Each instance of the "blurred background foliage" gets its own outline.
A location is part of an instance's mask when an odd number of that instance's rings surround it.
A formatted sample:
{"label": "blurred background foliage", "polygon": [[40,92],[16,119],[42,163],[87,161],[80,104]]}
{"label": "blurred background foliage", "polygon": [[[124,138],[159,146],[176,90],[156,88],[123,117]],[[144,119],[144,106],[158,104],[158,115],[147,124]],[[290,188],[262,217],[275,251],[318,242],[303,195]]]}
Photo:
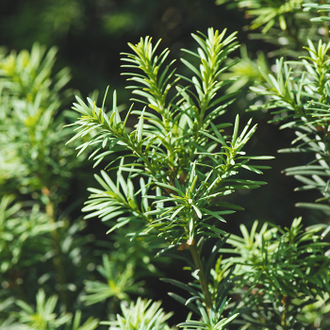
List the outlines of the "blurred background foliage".
{"label": "blurred background foliage", "polygon": [[[119,301],[131,294],[147,293],[152,298],[157,291],[157,299],[162,298],[166,312],[180,308],[165,294],[171,286],[161,285],[153,276],[147,277],[147,285],[140,282],[145,273],[180,278],[181,267],[168,267],[168,261],[162,260],[154,266],[149,263],[152,254],[144,244],[123,239],[126,230],[122,229],[111,236],[106,236],[103,224],[94,218],[81,222],[81,206],[87,198],[87,187],[94,184],[89,163],[76,158],[72,146],[66,151],[64,146],[67,138],[61,128],[74,116],[69,110],[75,94],[87,95],[96,89],[102,93],[108,84],[118,92],[118,104],[128,105],[131,92],[124,89],[125,78],[121,76],[120,53],[128,50],[127,42],[136,43],[141,36],[149,35],[155,40],[162,39],[162,48],[170,48],[172,58],[179,58],[182,48],[190,49],[193,41],[190,34],[198,31],[205,32],[208,27],[220,30],[227,28],[230,33],[238,30],[238,40],[243,46],[234,53],[234,57],[242,57],[241,63],[232,68],[232,74],[241,77],[231,88],[241,91],[227,116],[232,118],[239,112],[245,122],[250,115],[243,111],[258,100],[248,89],[248,84],[262,79],[257,66],[271,68],[275,62],[275,57],[284,54],[289,57],[301,52],[307,38],[328,38],[326,23],[322,22],[311,29],[311,13],[294,10],[305,1],[250,1],[250,7],[246,8],[246,1],[204,0],[0,0],[0,51],[2,88],[1,95],[12,103],[12,97],[6,84],[15,85],[15,73],[10,70],[10,59],[19,65],[48,53],[50,72],[40,73],[47,82],[45,90],[27,80],[22,90],[16,90],[14,101],[30,103],[30,127],[32,123],[33,104],[48,107],[50,101],[57,106],[49,110],[56,121],[41,127],[38,137],[43,142],[43,130],[55,133],[42,147],[53,157],[38,159],[38,150],[29,147],[30,139],[13,153],[1,151],[0,159],[7,157],[0,165],[0,210],[1,243],[20,238],[12,251],[1,248],[1,289],[10,289],[11,295],[1,290],[0,317],[11,309],[21,307],[20,321],[28,325],[27,315],[36,315],[23,304],[16,306],[14,297],[34,304],[38,286],[43,286],[46,293],[39,291],[39,301],[54,300],[54,288],[62,303],[57,312],[81,310],[102,300],[96,293],[101,291],[107,300],[85,314],[86,330],[93,329],[96,324],[88,315],[105,319],[109,308],[120,310]],[[258,129],[247,149],[247,153],[276,155],[276,160],[270,162],[273,169],[262,178],[269,184],[255,191],[240,193],[238,204],[244,206],[247,211],[228,216],[228,230],[238,234],[238,223],[244,223],[248,227],[257,219],[282,225],[302,214],[291,206],[299,201],[316,199],[309,193],[294,193],[295,179],[281,175],[281,170],[293,166],[306,156],[289,157],[285,154],[277,154],[277,150],[286,147],[293,133],[279,130],[277,125],[266,123],[273,117],[267,113],[253,113]],[[1,145],[11,143],[25,132],[26,120],[4,115],[5,110],[1,108],[2,127],[12,127],[11,133],[1,135]],[[72,329],[79,329],[80,315],[74,317],[58,316],[58,323],[69,329],[73,320]],[[304,223],[308,225],[319,222],[317,211],[304,211]],[[115,284],[107,284],[108,292],[102,292],[111,274],[117,279]],[[260,8],[266,8],[269,16],[258,20]],[[47,272],[40,273],[36,264],[41,260]],[[117,269],[111,269],[108,257],[119,265]],[[5,329],[16,322],[14,316],[6,322]],[[27,283],[31,292],[22,290],[22,282]],[[135,273],[133,281],[127,279],[131,273]],[[44,223],[53,224],[45,229]],[[65,154],[59,153],[59,145]],[[267,4],[272,3],[278,7],[272,7]],[[37,166],[31,159],[39,161]],[[24,92],[31,87],[29,94]],[[169,271],[176,272],[174,277]],[[59,90],[61,97],[57,100]]]}
{"label": "blurred background foliage", "polygon": [[106,85],[116,86],[119,91],[124,80],[119,77],[120,70],[119,53],[128,49],[127,41],[134,43],[142,36],[149,35],[156,40],[163,38],[163,47],[170,47],[175,57],[184,44],[190,41],[190,32],[198,30],[204,31],[210,26],[221,29],[227,27],[231,30],[235,30],[240,19],[239,14],[216,6],[213,0],[201,1],[195,0],[191,1],[185,0],[150,1],[146,0],[49,0],[45,1],[39,0],[26,1],[22,0],[9,1],[5,0],[0,3],[0,18],[1,44],[11,49],[31,48],[32,44],[37,41],[49,47],[55,45],[59,46],[58,67],[70,66],[73,74],[72,85],[83,93],[87,93],[96,88],[103,91]]}

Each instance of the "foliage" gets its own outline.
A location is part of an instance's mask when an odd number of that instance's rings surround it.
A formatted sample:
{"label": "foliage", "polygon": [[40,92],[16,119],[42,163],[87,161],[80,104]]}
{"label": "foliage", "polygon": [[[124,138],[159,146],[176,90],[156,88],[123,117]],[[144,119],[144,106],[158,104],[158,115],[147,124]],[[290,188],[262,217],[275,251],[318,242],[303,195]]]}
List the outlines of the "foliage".
{"label": "foliage", "polygon": [[[301,48],[305,43],[306,39],[316,41],[321,37],[328,39],[328,34],[326,25],[316,25],[315,22],[320,22],[319,20],[312,22],[311,20],[313,16],[306,8],[316,8],[320,5],[315,0],[313,4],[305,4],[303,0],[277,1],[259,0],[251,1],[237,0],[227,5],[228,8],[238,7],[240,9],[245,11],[245,18],[249,20],[248,24],[251,31],[250,38],[261,40],[276,46],[269,55],[274,56],[284,55],[289,56],[299,56],[301,53]],[[226,0],[218,0],[215,2],[219,5],[229,2]],[[302,6],[305,6],[306,10],[302,11]],[[260,28],[261,33],[257,33]]]}
{"label": "foliage", "polygon": [[143,283],[133,283],[133,278],[134,270],[131,264],[128,264],[121,274],[118,271],[116,263],[110,263],[110,261],[106,255],[103,255],[103,267],[97,266],[99,273],[107,280],[107,284],[95,280],[91,281],[86,281],[85,286],[86,292],[90,294],[82,298],[82,300],[86,301],[86,305],[94,304],[104,300],[110,297],[115,297],[121,301],[130,299],[126,292],[131,292],[144,291],[140,285]]}
{"label": "foliage", "polygon": [[17,313],[17,317],[22,324],[24,324],[23,329],[41,329],[39,330],[48,329],[59,329],[61,325],[67,324],[66,325],[65,329],[80,330],[95,330],[99,322],[90,318],[82,325],[80,325],[81,317],[81,311],[78,310],[75,315],[73,322],[71,327],[71,322],[72,316],[68,314],[65,314],[58,317],[54,311],[58,299],[56,296],[52,296],[46,300],[45,292],[43,290],[39,290],[36,296],[36,310],[33,309],[27,304],[23,301],[19,300],[15,303],[22,309]]}
{"label": "foliage", "polygon": [[[66,137],[68,130],[63,130],[63,126],[68,117],[62,110],[65,103],[69,100],[70,90],[63,90],[69,79],[69,69],[64,69],[54,76],[52,72],[55,61],[56,48],[52,48],[47,53],[45,47],[36,43],[30,52],[25,50],[17,54],[13,52],[1,58],[0,65],[1,116],[0,123],[1,164],[0,179],[2,185],[1,194],[1,245],[0,249],[1,263],[0,278],[2,286],[1,300],[3,307],[1,314],[1,323],[15,324],[11,328],[35,328],[37,323],[40,329],[58,328],[72,318],[68,314],[56,319],[53,313],[57,299],[54,295],[45,303],[45,292],[38,290],[39,284],[47,288],[52,287],[61,299],[61,309],[69,311],[72,302],[76,299],[76,290],[83,285],[79,276],[87,270],[82,260],[84,255],[89,254],[85,262],[90,258],[90,251],[82,246],[86,243],[86,238],[80,238],[76,235],[85,227],[83,223],[69,223],[61,203],[65,200],[73,173],[80,165],[72,151],[65,147]],[[37,315],[30,307],[37,293]],[[18,308],[21,308],[20,314],[10,314]],[[98,320],[88,322],[95,328]],[[12,301],[20,301],[16,308]]]}
{"label": "foliage", "polygon": [[[222,259],[224,267],[235,267],[234,274],[238,276],[239,280],[237,284],[238,292],[243,290],[243,299],[254,306],[242,317],[253,326],[263,323],[272,329],[277,329],[279,323],[284,329],[298,326],[302,308],[315,302],[320,299],[327,300],[326,294],[329,290],[329,260],[326,256],[326,249],[329,249],[329,244],[321,241],[320,236],[316,234],[319,228],[302,231],[301,218],[293,220],[291,227],[282,229],[275,226],[269,229],[266,222],[258,232],[258,221],[254,222],[250,234],[244,224],[240,226],[243,237],[233,235],[226,241],[233,247],[229,249],[222,249],[221,252],[238,256]],[[251,302],[251,293],[254,298]]]}
{"label": "foliage", "polygon": [[[277,22],[282,30],[287,30],[287,25],[286,21],[296,14],[304,0],[278,1],[259,1],[252,1],[248,2],[244,1],[237,1],[240,8],[248,8],[246,11],[246,15],[249,17],[253,17],[254,19],[251,23],[250,29],[255,29],[259,28],[263,25],[262,33],[267,33]],[[221,4],[226,2],[226,0],[219,0],[216,4]]]}
{"label": "foliage", "polygon": [[[224,197],[233,193],[238,189],[254,189],[265,183],[235,177],[242,169],[261,175],[266,166],[250,165],[251,160],[272,159],[267,156],[246,156],[243,148],[255,131],[256,126],[251,127],[251,119],[240,132],[238,116],[235,121],[231,136],[222,133],[230,124],[212,122],[221,116],[232,102],[233,94],[217,97],[217,92],[231,81],[218,81],[216,77],[235,63],[225,65],[226,58],[237,46],[232,35],[225,38],[226,31],[220,32],[209,29],[207,35],[192,35],[199,45],[197,52],[184,51],[200,60],[199,68],[186,59],[181,60],[194,74],[190,78],[179,74],[174,78],[173,62],[165,65],[168,49],[156,55],[157,42],[153,47],[150,38],[141,39],[137,45],[130,44],[134,54],[124,53],[125,68],[140,69],[142,73],[129,73],[129,80],[140,84],[130,87],[138,98],[133,100],[146,106],[141,110],[135,110],[132,106],[122,120],[116,102],[116,93],[113,94],[112,111],[105,110],[105,98],[100,109],[90,98],[87,105],[80,98],[73,108],[82,115],[76,123],[78,131],[69,143],[96,130],[92,137],[78,147],[80,154],[90,146],[94,146],[95,150],[91,155],[96,165],[111,154],[110,162],[104,167],[116,169],[115,182],[104,170],[96,179],[103,189],[90,188],[91,196],[83,210],[90,213],[85,218],[97,216],[107,222],[117,217],[117,222],[111,224],[110,232],[130,223],[139,224],[139,228],[128,236],[145,238],[166,255],[168,249],[172,255],[184,259],[192,268],[199,283],[195,289],[187,289],[195,294],[186,304],[195,300],[203,318],[203,324],[219,330],[236,317],[237,313],[226,321],[217,310],[223,310],[227,300],[216,293],[211,295],[208,282],[216,249],[206,265],[202,264],[201,253],[204,242],[216,237],[222,245],[225,230],[218,228],[217,222],[225,222],[224,215],[229,214],[240,208],[225,201]],[[138,115],[138,121],[134,129],[129,132],[126,124],[130,115]],[[191,257],[186,257],[179,252],[186,249],[190,251]],[[197,324],[191,321],[181,326]],[[180,85],[180,81],[187,82],[187,86]],[[166,100],[172,92],[171,100]],[[221,281],[217,285],[221,288]]]}
{"label": "foliage", "polygon": [[277,69],[275,75],[263,73],[266,82],[259,87],[251,87],[252,90],[260,95],[267,95],[270,99],[261,106],[250,107],[254,110],[262,108],[276,109],[273,113],[276,117],[275,121],[286,121],[281,127],[294,129],[296,137],[292,142],[293,147],[279,150],[283,153],[312,153],[307,164],[293,167],[283,170],[285,174],[293,176],[304,185],[297,188],[298,191],[317,189],[322,194],[315,204],[309,203],[299,203],[300,206],[319,209],[328,214],[330,209],[327,204],[329,200],[328,191],[328,143],[328,116],[327,112],[328,94],[328,84],[326,80],[329,68],[329,59],[327,53],[329,45],[320,41],[316,49],[310,40],[308,49],[309,57],[304,57],[299,61],[293,61],[285,62],[281,59],[277,61]]}
{"label": "foliage", "polygon": [[[64,144],[66,131],[61,130],[65,121],[64,113],[59,111],[67,99],[69,91],[59,93],[70,79],[68,69],[63,69],[53,79],[51,75],[57,49],[53,48],[46,53],[45,47],[35,44],[30,53],[24,50],[18,54],[12,53],[2,59],[0,65],[1,93],[1,124],[0,128],[1,140],[1,183],[5,180],[14,186],[19,184],[24,193],[24,186],[32,190],[43,190],[44,200],[60,187],[65,187],[66,181],[71,174],[71,170],[77,166],[77,161],[72,157],[72,153]],[[10,188],[7,188],[6,192],[10,192]]]}
{"label": "foliage", "polygon": [[[128,150],[129,153],[121,154],[115,183],[104,170],[96,178],[104,190],[91,188],[92,196],[83,211],[93,212],[87,217],[98,215],[104,222],[124,213],[112,230],[131,221],[144,223],[144,227],[136,235],[152,234],[156,230],[155,236],[159,238],[163,236],[173,244],[180,244],[185,241],[192,245],[196,235],[214,236],[215,227],[205,221],[213,217],[224,222],[222,215],[230,213],[238,208],[220,200],[215,204],[228,210],[214,211],[206,208],[212,198],[228,195],[239,189],[251,189],[257,187],[264,182],[231,178],[242,168],[260,174],[260,166],[246,165],[253,157],[244,155],[242,149],[255,131],[256,126],[250,128],[250,120],[239,134],[239,118],[237,116],[232,136],[229,140],[220,133],[223,128],[231,125],[227,123],[213,124],[212,120],[223,113],[227,105],[231,103],[229,94],[215,99],[216,92],[228,82],[219,82],[215,80],[217,75],[226,69],[220,66],[228,55],[237,46],[229,44],[234,40],[232,35],[223,40],[225,31],[220,34],[209,29],[207,42],[196,35],[193,36],[201,46],[197,53],[191,53],[201,60],[200,72],[186,60],[181,60],[196,76],[189,78],[179,75],[180,78],[186,80],[194,86],[195,93],[178,84],[176,94],[168,105],[165,97],[176,81],[170,83],[174,70],[164,79],[171,65],[167,66],[158,79],[158,71],[168,53],[164,52],[154,58],[155,49],[147,38],[135,46],[130,45],[136,54],[130,55],[124,60],[133,63],[133,68],[140,67],[146,75],[134,74],[131,79],[147,86],[145,89],[137,88],[132,92],[148,100],[135,99],[137,102],[146,103],[150,106],[141,110],[130,110],[123,121],[120,117],[114,95],[113,108],[110,113],[106,113],[103,107],[98,109],[91,99],[88,105],[79,100],[74,109],[83,115],[78,122],[79,130],[70,142],[96,129],[100,129],[90,140],[79,146],[80,153],[92,144],[100,145],[92,155],[97,163],[107,155]],[[128,134],[125,126],[130,113],[140,115],[135,129]],[[132,179],[140,175],[140,188],[136,193]],[[112,165],[119,158],[114,158],[106,168]],[[108,145],[110,149],[96,154]],[[125,172],[129,174],[126,181],[124,177]],[[141,196],[139,206],[137,196]],[[214,151],[217,147],[222,149]]]}
{"label": "foliage", "polygon": [[144,329],[163,330],[169,330],[170,328],[166,323],[167,319],[171,316],[171,313],[164,313],[160,307],[162,302],[153,302],[150,300],[143,300],[139,297],[136,302],[131,302],[129,306],[127,306],[123,303],[121,304],[121,308],[123,316],[117,314],[117,321],[105,322],[101,322],[104,324],[111,325],[110,329],[123,330],[131,330],[136,329],[140,330]]}
{"label": "foliage", "polygon": [[[2,56],[0,62],[0,106],[1,110],[0,123],[1,166],[0,177],[1,184],[0,198],[0,256],[2,260],[0,270],[0,303],[1,307],[0,322],[5,329],[73,329],[88,330],[95,329],[99,322],[95,317],[102,315],[88,310],[91,294],[97,286],[114,290],[108,306],[114,314],[119,307],[118,297],[129,299],[127,293],[141,293],[140,283],[135,283],[135,269],[139,272],[144,268],[157,274],[157,267],[139,265],[139,260],[150,260],[150,253],[140,244],[134,244],[138,254],[131,254],[125,271],[118,273],[118,278],[113,277],[124,262],[123,253],[113,252],[112,263],[104,256],[104,268],[94,265],[101,262],[102,244],[92,251],[90,244],[95,240],[95,236],[83,234],[87,224],[79,219],[71,220],[68,215],[75,209],[77,202],[68,197],[73,193],[72,186],[77,178],[76,171],[82,171],[83,156],[77,160],[74,149],[65,146],[71,129],[62,129],[67,120],[75,120],[75,113],[63,109],[71,99],[72,91],[64,88],[70,78],[67,67],[54,75],[56,49],[52,48],[47,52],[45,47],[36,43],[32,48],[31,52],[24,50],[19,53],[13,52]],[[105,284],[97,280],[96,267],[109,283]],[[36,298],[37,310],[32,307]],[[45,298],[51,292],[50,299]],[[118,293],[118,288],[124,291]]]}
{"label": "foliage", "polygon": [[[160,50],[161,41],[146,37],[129,44],[122,56],[123,68],[134,103],[128,106],[119,81],[109,103],[109,86],[100,105],[94,91],[85,103],[83,96],[77,96],[72,111],[65,110],[74,94],[66,86],[71,83],[69,69],[56,70],[56,49],[34,44],[30,51],[0,51],[0,259],[0,329],[90,330],[95,329],[227,329],[329,329],[329,323],[329,202],[329,75],[328,4],[311,1],[216,1],[217,6],[191,1],[184,11],[178,9],[183,0],[164,5],[161,1],[142,6],[140,0],[92,2],[88,0],[32,2],[17,6],[25,9],[21,15],[30,19],[10,29],[9,36],[41,18],[43,31],[36,27],[35,34],[53,44],[62,41],[85,61],[84,47],[97,62],[82,70],[73,70],[76,81],[83,76],[97,87],[103,84],[103,78],[98,80],[96,66],[105,69],[106,47],[97,52],[95,34],[109,45],[113,54],[118,46],[125,49],[119,41],[143,34],[151,22],[155,21],[153,37],[166,36],[161,42],[172,49]],[[304,201],[296,205],[310,211],[303,218],[296,216],[291,225],[282,227],[265,221],[267,215],[254,222],[254,207],[262,212],[266,199],[270,208],[267,220],[274,221],[269,214],[285,207],[269,191],[264,185],[275,181],[275,171],[260,161],[273,159],[271,146],[276,144],[282,154],[295,156],[287,159],[282,172],[303,184],[296,189]],[[223,9],[244,9],[249,36],[238,53],[237,33],[227,33],[226,29],[209,28],[206,34],[197,31],[188,42],[179,38],[192,24],[179,22],[184,12],[196,13],[207,18],[200,28],[221,20],[223,15],[239,17],[240,12]],[[269,131],[287,132],[283,141],[261,135],[255,123],[270,119]],[[84,202],[86,186],[94,186],[87,158],[92,162],[98,187],[88,188],[90,195],[83,208],[85,222],[76,208]],[[179,40],[183,43],[182,58],[177,62]],[[101,19],[92,24],[86,10]],[[174,289],[169,298],[162,295],[169,285]],[[282,222],[289,223],[290,215],[282,212]],[[1,18],[0,30],[10,21]],[[239,30],[240,18],[234,20],[235,30]],[[234,29],[227,17],[228,31]],[[74,36],[83,36],[84,40],[75,41]],[[153,276],[161,276],[161,285]],[[66,52],[61,45],[59,56]],[[245,31],[238,34],[244,40]],[[222,14],[216,18],[215,9]],[[242,113],[249,106],[250,113]],[[73,137],[71,126],[76,126]]]}

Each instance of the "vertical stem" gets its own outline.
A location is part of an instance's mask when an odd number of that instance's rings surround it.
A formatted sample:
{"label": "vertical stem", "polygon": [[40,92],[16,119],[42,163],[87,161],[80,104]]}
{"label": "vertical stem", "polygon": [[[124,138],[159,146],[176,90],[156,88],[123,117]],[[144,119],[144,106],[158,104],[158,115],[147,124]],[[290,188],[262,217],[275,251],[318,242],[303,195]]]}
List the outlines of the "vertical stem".
{"label": "vertical stem", "polygon": [[210,293],[208,289],[208,284],[205,275],[201,260],[199,251],[198,251],[195,243],[191,245],[188,245],[195,265],[195,269],[199,271],[198,275],[203,295],[204,295],[205,302],[208,309],[209,309],[213,306],[212,301]]}
{"label": "vertical stem", "polygon": [[[62,301],[66,307],[66,310],[69,306],[68,298],[67,296],[64,289],[63,288],[66,281],[65,280],[66,277],[64,268],[63,263],[63,257],[61,252],[60,241],[60,237],[58,232],[56,228],[51,231],[51,235],[53,239],[53,245],[55,252],[55,256],[53,261],[58,277],[55,277],[55,280],[58,282],[59,286],[59,294]],[[48,203],[46,206],[46,213],[49,215],[51,223],[55,223],[56,221],[55,219],[54,204],[50,199]]]}

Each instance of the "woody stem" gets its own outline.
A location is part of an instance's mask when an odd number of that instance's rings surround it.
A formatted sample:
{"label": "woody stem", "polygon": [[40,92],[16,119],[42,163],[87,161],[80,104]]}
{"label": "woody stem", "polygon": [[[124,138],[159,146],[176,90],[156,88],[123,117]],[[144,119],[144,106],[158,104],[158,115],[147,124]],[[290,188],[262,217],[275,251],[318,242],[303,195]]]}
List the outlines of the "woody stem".
{"label": "woody stem", "polygon": [[200,254],[196,246],[196,244],[191,244],[193,245],[189,245],[189,248],[194,262],[195,268],[195,269],[199,271],[198,274],[199,279],[203,295],[204,295],[204,300],[207,307],[209,309],[213,306],[212,301],[210,293],[208,289],[208,285],[204,271],[200,256]]}

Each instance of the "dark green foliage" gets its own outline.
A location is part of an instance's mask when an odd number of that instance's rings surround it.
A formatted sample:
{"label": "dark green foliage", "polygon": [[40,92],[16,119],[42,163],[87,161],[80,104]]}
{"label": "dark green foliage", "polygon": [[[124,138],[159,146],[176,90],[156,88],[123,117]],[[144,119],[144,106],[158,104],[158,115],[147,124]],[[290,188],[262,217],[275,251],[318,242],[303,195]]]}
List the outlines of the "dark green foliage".
{"label": "dark green foliage", "polygon": [[[78,122],[78,132],[70,141],[84,136],[93,130],[99,130],[90,140],[78,147],[81,152],[91,145],[100,145],[92,155],[96,163],[108,155],[120,152],[119,156],[105,167],[110,168],[117,160],[118,168],[115,183],[104,170],[101,177],[95,176],[104,190],[90,188],[92,195],[83,211],[91,212],[87,217],[98,216],[106,221],[123,214],[111,230],[122,226],[130,222],[141,222],[142,227],[135,235],[153,235],[159,238],[164,237],[172,244],[178,244],[195,241],[195,236],[203,235],[216,237],[224,231],[218,230],[207,220],[214,218],[221,221],[225,221],[222,215],[233,212],[237,208],[221,200],[221,196],[229,195],[237,189],[253,189],[265,182],[234,179],[239,170],[246,170],[261,174],[260,166],[247,164],[254,159],[269,159],[272,157],[247,157],[242,149],[254,133],[256,126],[250,128],[250,121],[239,133],[239,120],[237,116],[231,137],[224,136],[220,131],[231,125],[227,123],[213,124],[213,119],[221,115],[232,101],[232,94],[216,98],[217,91],[231,81],[217,81],[216,76],[227,69],[224,63],[228,53],[236,48],[232,35],[224,39],[225,30],[221,34],[209,28],[208,36],[203,38],[193,35],[201,47],[197,53],[188,52],[200,59],[200,71],[185,59],[181,59],[195,75],[191,78],[177,75],[194,87],[194,91],[178,84],[178,80],[170,81],[173,71],[163,64],[167,55],[166,51],[157,56],[149,38],[143,39],[136,46],[130,45],[136,54],[129,55],[123,60],[133,63],[124,67],[140,68],[145,74],[134,73],[130,79],[148,87],[144,88],[136,87],[132,92],[143,98],[134,100],[150,106],[141,111],[131,108],[123,120],[120,117],[114,92],[112,111],[106,113],[104,106],[99,109],[91,99],[88,105],[79,100],[74,109],[82,114]],[[130,114],[137,114],[139,118],[135,129],[128,133],[126,124]],[[167,101],[166,96],[169,91],[177,88],[171,101]],[[133,180],[139,175],[139,189],[135,190]],[[210,203],[225,210],[212,210]],[[159,71],[162,63],[165,71]]]}
{"label": "dark green foliage", "polygon": [[224,267],[235,267],[234,273],[238,279],[237,286],[242,295],[246,305],[252,307],[242,317],[253,326],[254,324],[263,323],[272,329],[277,329],[279,324],[285,329],[295,327],[303,317],[303,307],[311,304],[319,299],[326,301],[328,297],[329,287],[329,259],[326,255],[326,249],[329,249],[329,244],[321,241],[320,235],[316,235],[319,228],[302,231],[301,218],[294,220],[290,228],[283,229],[273,226],[269,229],[266,222],[258,233],[257,228],[259,223],[255,221],[250,234],[243,224],[240,226],[243,237],[232,235],[227,241],[234,249],[221,249],[220,252],[238,255],[227,259],[221,259]]}
{"label": "dark green foliage", "polygon": [[[225,221],[225,216],[240,208],[227,202],[224,198],[239,189],[255,189],[265,182],[238,178],[236,174],[246,170],[260,175],[267,166],[251,165],[249,161],[273,158],[268,156],[246,156],[243,148],[256,130],[256,126],[250,127],[251,119],[241,131],[237,115],[232,132],[229,136],[222,132],[232,124],[224,123],[214,124],[213,121],[224,113],[233,100],[233,93],[217,97],[220,88],[229,84],[231,80],[218,81],[217,76],[236,63],[225,64],[226,57],[237,47],[232,34],[225,39],[225,30],[221,33],[210,28],[207,35],[192,35],[199,45],[197,52],[184,51],[200,60],[199,67],[183,57],[182,62],[189,68],[193,76],[174,75],[173,62],[166,65],[167,49],[156,56],[157,43],[154,47],[149,38],[141,39],[137,45],[130,44],[134,54],[124,53],[125,68],[138,69],[143,72],[129,74],[129,80],[139,84],[131,87],[137,97],[133,100],[146,106],[141,110],[135,110],[133,104],[124,117],[119,112],[114,91],[112,108],[109,112],[105,108],[105,98],[100,109],[90,98],[87,105],[79,99],[73,108],[82,115],[76,123],[78,132],[69,142],[76,140],[94,132],[88,141],[79,146],[79,154],[92,145],[97,147],[91,156],[97,164],[111,155],[111,161],[104,168],[117,171],[115,181],[104,171],[96,178],[103,189],[89,188],[92,193],[83,211],[90,213],[85,218],[97,216],[106,222],[112,221],[110,232],[123,226],[134,223],[137,229],[128,235],[131,239],[144,238],[164,253],[186,260],[194,272],[194,276],[199,283],[193,288],[179,282],[174,283],[194,294],[185,304],[197,303],[197,307],[190,307],[203,317],[203,322],[192,321],[181,325],[191,327],[204,325],[220,330],[239,314],[234,314],[227,320],[223,319],[222,312],[227,304],[227,298],[217,293],[224,283],[215,281],[213,294],[208,290],[213,258],[221,245],[217,244],[211,260],[204,266],[201,256],[203,244],[214,237],[223,243],[221,236],[227,233],[218,225]],[[126,124],[132,115],[139,116],[134,130],[127,129]],[[190,250],[191,257],[186,257],[179,251]],[[180,301],[185,301],[183,297],[173,296]],[[173,93],[171,100],[166,97]]]}

